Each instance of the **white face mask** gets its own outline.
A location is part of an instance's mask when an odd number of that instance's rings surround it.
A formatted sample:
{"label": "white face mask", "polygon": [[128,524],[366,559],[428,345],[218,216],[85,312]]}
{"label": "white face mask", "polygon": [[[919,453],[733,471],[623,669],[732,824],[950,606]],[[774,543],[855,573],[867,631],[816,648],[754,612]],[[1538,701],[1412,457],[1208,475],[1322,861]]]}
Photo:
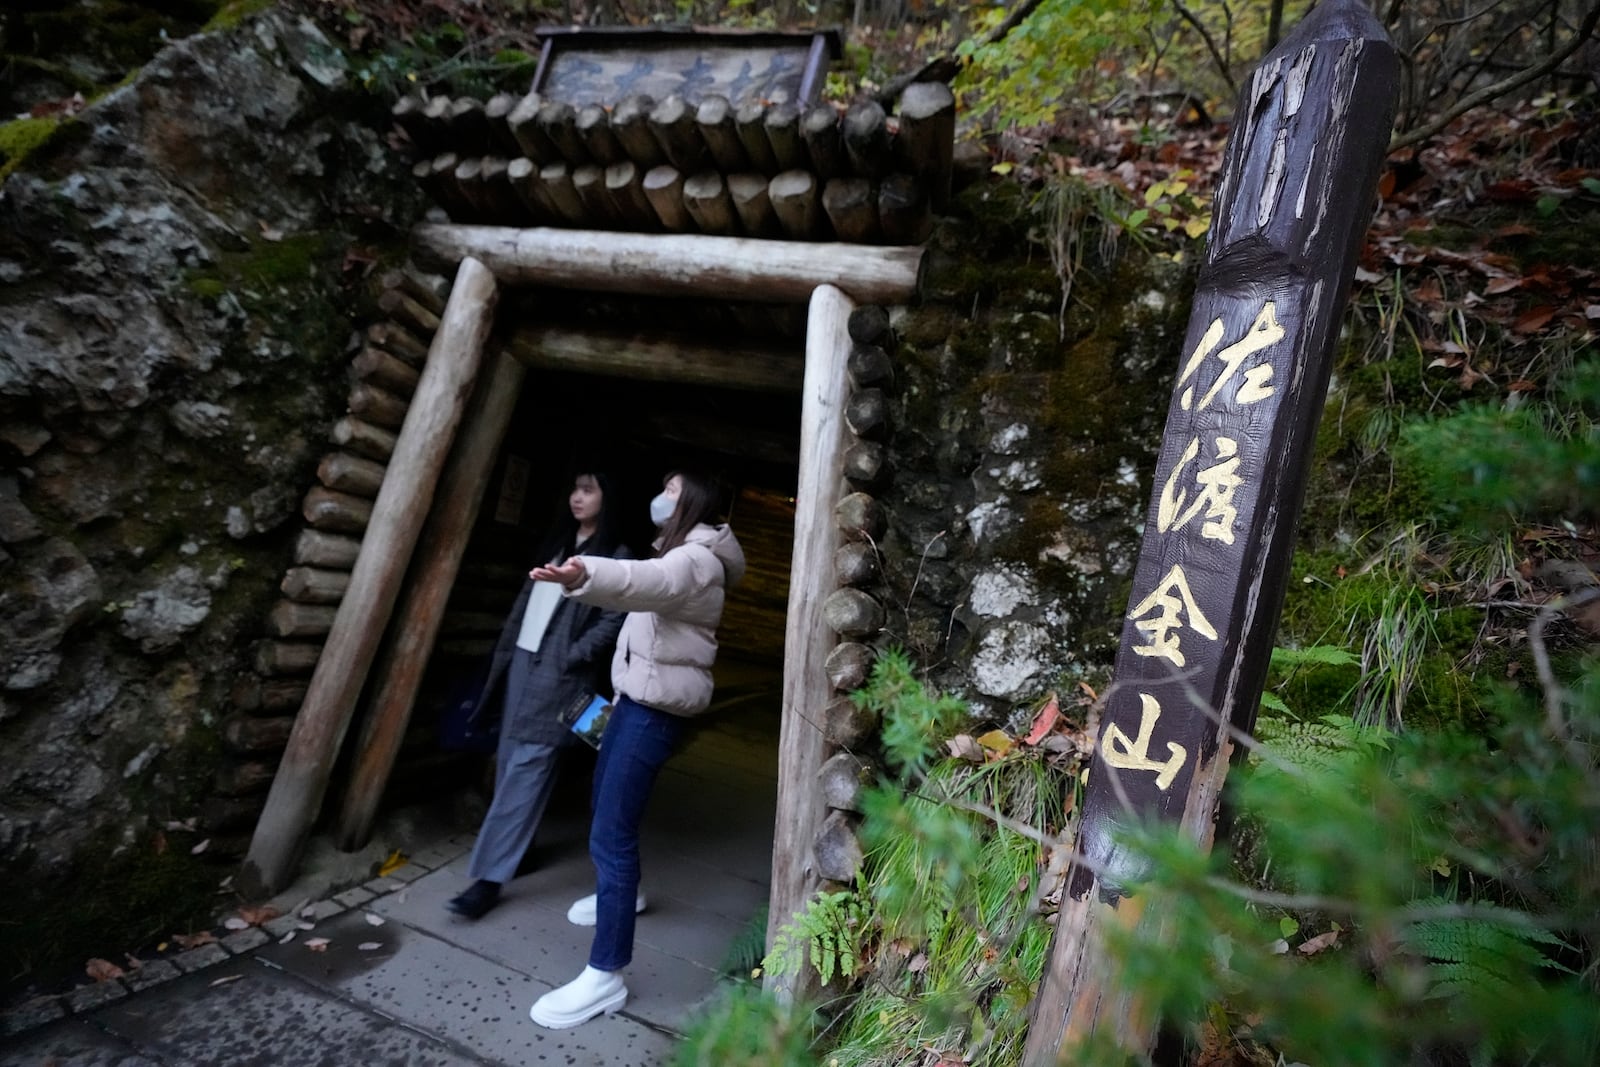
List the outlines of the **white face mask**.
{"label": "white face mask", "polygon": [[649,510],[652,522],[658,527],[664,526],[671,517],[676,509],[677,501],[663,492],[656,496],[650,501]]}

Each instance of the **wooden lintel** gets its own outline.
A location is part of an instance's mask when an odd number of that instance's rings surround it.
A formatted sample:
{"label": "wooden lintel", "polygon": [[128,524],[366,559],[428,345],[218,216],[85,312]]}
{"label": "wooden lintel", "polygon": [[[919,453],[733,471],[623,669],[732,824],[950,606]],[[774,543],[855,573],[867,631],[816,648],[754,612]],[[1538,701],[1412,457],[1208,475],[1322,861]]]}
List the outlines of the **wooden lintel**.
{"label": "wooden lintel", "polygon": [[452,224],[424,224],[413,231],[414,253],[421,259],[445,269],[469,256],[487,265],[503,284],[679,296],[715,294],[720,299],[805,303],[819,285],[831,284],[859,303],[904,304],[915,295],[923,251],[920,246],[891,247],[819,242],[798,242],[681,234],[651,234],[535,228],[526,229]]}
{"label": "wooden lintel", "polygon": [[678,382],[755,392],[799,393],[804,369],[799,351],[788,352],[780,347],[719,347],[685,338],[674,338],[657,334],[631,334],[581,330],[541,325],[529,325],[518,328],[509,341],[510,352],[529,369],[556,370],[641,380]]}

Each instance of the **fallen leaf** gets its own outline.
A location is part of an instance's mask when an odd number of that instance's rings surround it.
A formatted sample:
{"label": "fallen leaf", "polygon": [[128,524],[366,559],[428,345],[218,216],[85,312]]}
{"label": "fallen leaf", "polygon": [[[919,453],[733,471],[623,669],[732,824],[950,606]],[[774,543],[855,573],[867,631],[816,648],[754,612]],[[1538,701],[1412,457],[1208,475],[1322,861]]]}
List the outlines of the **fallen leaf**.
{"label": "fallen leaf", "polygon": [[278,909],[270,905],[245,905],[238,908],[238,915],[251,925],[261,925],[277,917],[281,914]]}
{"label": "fallen leaf", "polygon": [[1506,387],[1508,391],[1515,392],[1531,392],[1537,389],[1537,384],[1531,380],[1523,379],[1519,379],[1509,383]]}
{"label": "fallen leaf", "polygon": [[296,929],[304,931],[309,931],[315,929],[315,923],[310,921],[301,920],[297,920],[295,926]]}
{"label": "fallen leaf", "polygon": [[1012,737],[1000,729],[989,731],[975,739],[983,748],[998,755],[1003,756],[1013,748],[1015,743]]}
{"label": "fallen leaf", "polygon": [[378,877],[385,877],[394,871],[407,864],[408,858],[403,852],[396,850],[389,855],[378,869]]}
{"label": "fallen leaf", "polygon": [[978,763],[983,762],[983,753],[981,748],[971,736],[963,733],[955,736],[946,742],[946,750],[952,757]]}
{"label": "fallen leaf", "polygon": [[96,982],[103,982],[123,977],[125,973],[123,969],[110,961],[99,958],[91,958],[86,965],[86,974]]}
{"label": "fallen leaf", "polygon": [[289,930],[278,940],[278,944],[285,944],[294,940],[298,935],[298,930]]}
{"label": "fallen leaf", "polygon": [[1354,272],[1354,280],[1367,284],[1371,284],[1379,282],[1383,280],[1386,275],[1358,266]]}
{"label": "fallen leaf", "polygon": [[190,850],[192,855],[198,855],[204,852],[209,846],[211,840],[207,837],[194,846]]}
{"label": "fallen leaf", "polygon": [[144,961],[130,953],[125,952],[124,955],[127,966],[127,970],[133,971],[137,971],[142,968]]}
{"label": "fallen leaf", "polygon": [[284,235],[283,231],[277,228],[269,226],[264,220],[258,220],[258,225],[263,239],[270,242],[282,242]]}
{"label": "fallen leaf", "polygon": [[365,918],[368,924],[375,926],[381,926],[385,924],[385,920],[381,917],[371,912],[366,912]]}
{"label": "fallen leaf", "polygon": [[192,817],[188,819],[180,821],[172,820],[165,823],[165,829],[169,831],[184,831],[193,832],[196,828],[197,817]]}
{"label": "fallen leaf", "polygon": [[1044,705],[1035,716],[1030,731],[1022,741],[1027,745],[1036,745],[1051,732],[1061,716],[1056,695],[1051,692]]}
{"label": "fallen leaf", "polygon": [[919,952],[908,962],[907,969],[912,973],[920,973],[927,968],[929,961],[928,957],[925,953]]}
{"label": "fallen leaf", "polygon": [[172,934],[172,940],[182,949],[191,949],[202,945],[216,942],[218,938],[210,931],[201,931],[191,934]]}
{"label": "fallen leaf", "polygon": [[1590,304],[1585,306],[1585,318],[1592,320],[1600,320],[1600,304]]}
{"label": "fallen leaf", "polygon": [[1521,278],[1509,277],[1496,277],[1489,280],[1484,290],[1486,295],[1496,295],[1516,290],[1523,283]]}
{"label": "fallen leaf", "polygon": [[318,952],[325,952],[331,940],[327,938],[320,937],[316,938],[309,938],[303,943],[306,948]]}
{"label": "fallen leaf", "polygon": [[1527,310],[1515,320],[1512,327],[1514,331],[1521,333],[1535,333],[1542,329],[1557,313],[1557,308],[1547,305]]}
{"label": "fallen leaf", "polygon": [[1298,951],[1303,955],[1313,955],[1333,946],[1337,943],[1340,931],[1335,929],[1309,939],[1299,946]]}
{"label": "fallen leaf", "polygon": [[232,982],[240,980],[243,976],[242,974],[234,974],[214,979],[209,985],[212,987],[228,984]]}
{"label": "fallen leaf", "polygon": [[1271,950],[1274,954],[1280,955],[1289,953],[1290,948],[1289,943],[1284,939],[1280,938],[1272,943]]}
{"label": "fallen leaf", "polygon": [[236,916],[230,916],[225,920],[223,924],[225,928],[233,931],[238,931],[250,928],[252,924],[243,918]]}
{"label": "fallen leaf", "polygon": [[357,947],[359,951],[375,951],[382,948],[382,943],[376,942],[362,942]]}

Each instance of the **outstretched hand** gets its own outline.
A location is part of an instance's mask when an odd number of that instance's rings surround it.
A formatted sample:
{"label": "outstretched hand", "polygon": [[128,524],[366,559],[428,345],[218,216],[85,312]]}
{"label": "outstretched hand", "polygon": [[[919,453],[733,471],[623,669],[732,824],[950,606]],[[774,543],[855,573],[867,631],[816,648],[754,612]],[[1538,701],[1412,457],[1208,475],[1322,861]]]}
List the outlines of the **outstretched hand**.
{"label": "outstretched hand", "polygon": [[530,571],[530,578],[536,581],[551,581],[560,583],[565,589],[572,589],[582,584],[587,578],[586,568],[579,557],[573,557],[558,565],[537,567]]}

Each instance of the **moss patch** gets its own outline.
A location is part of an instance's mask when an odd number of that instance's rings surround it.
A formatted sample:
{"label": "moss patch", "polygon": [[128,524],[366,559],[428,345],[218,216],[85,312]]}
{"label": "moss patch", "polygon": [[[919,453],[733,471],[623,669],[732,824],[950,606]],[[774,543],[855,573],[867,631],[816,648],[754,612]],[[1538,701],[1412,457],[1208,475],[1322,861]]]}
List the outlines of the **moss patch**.
{"label": "moss patch", "polygon": [[26,117],[0,125],[0,174],[1,183],[31,155],[48,143],[62,126],[62,119],[51,117]]}

